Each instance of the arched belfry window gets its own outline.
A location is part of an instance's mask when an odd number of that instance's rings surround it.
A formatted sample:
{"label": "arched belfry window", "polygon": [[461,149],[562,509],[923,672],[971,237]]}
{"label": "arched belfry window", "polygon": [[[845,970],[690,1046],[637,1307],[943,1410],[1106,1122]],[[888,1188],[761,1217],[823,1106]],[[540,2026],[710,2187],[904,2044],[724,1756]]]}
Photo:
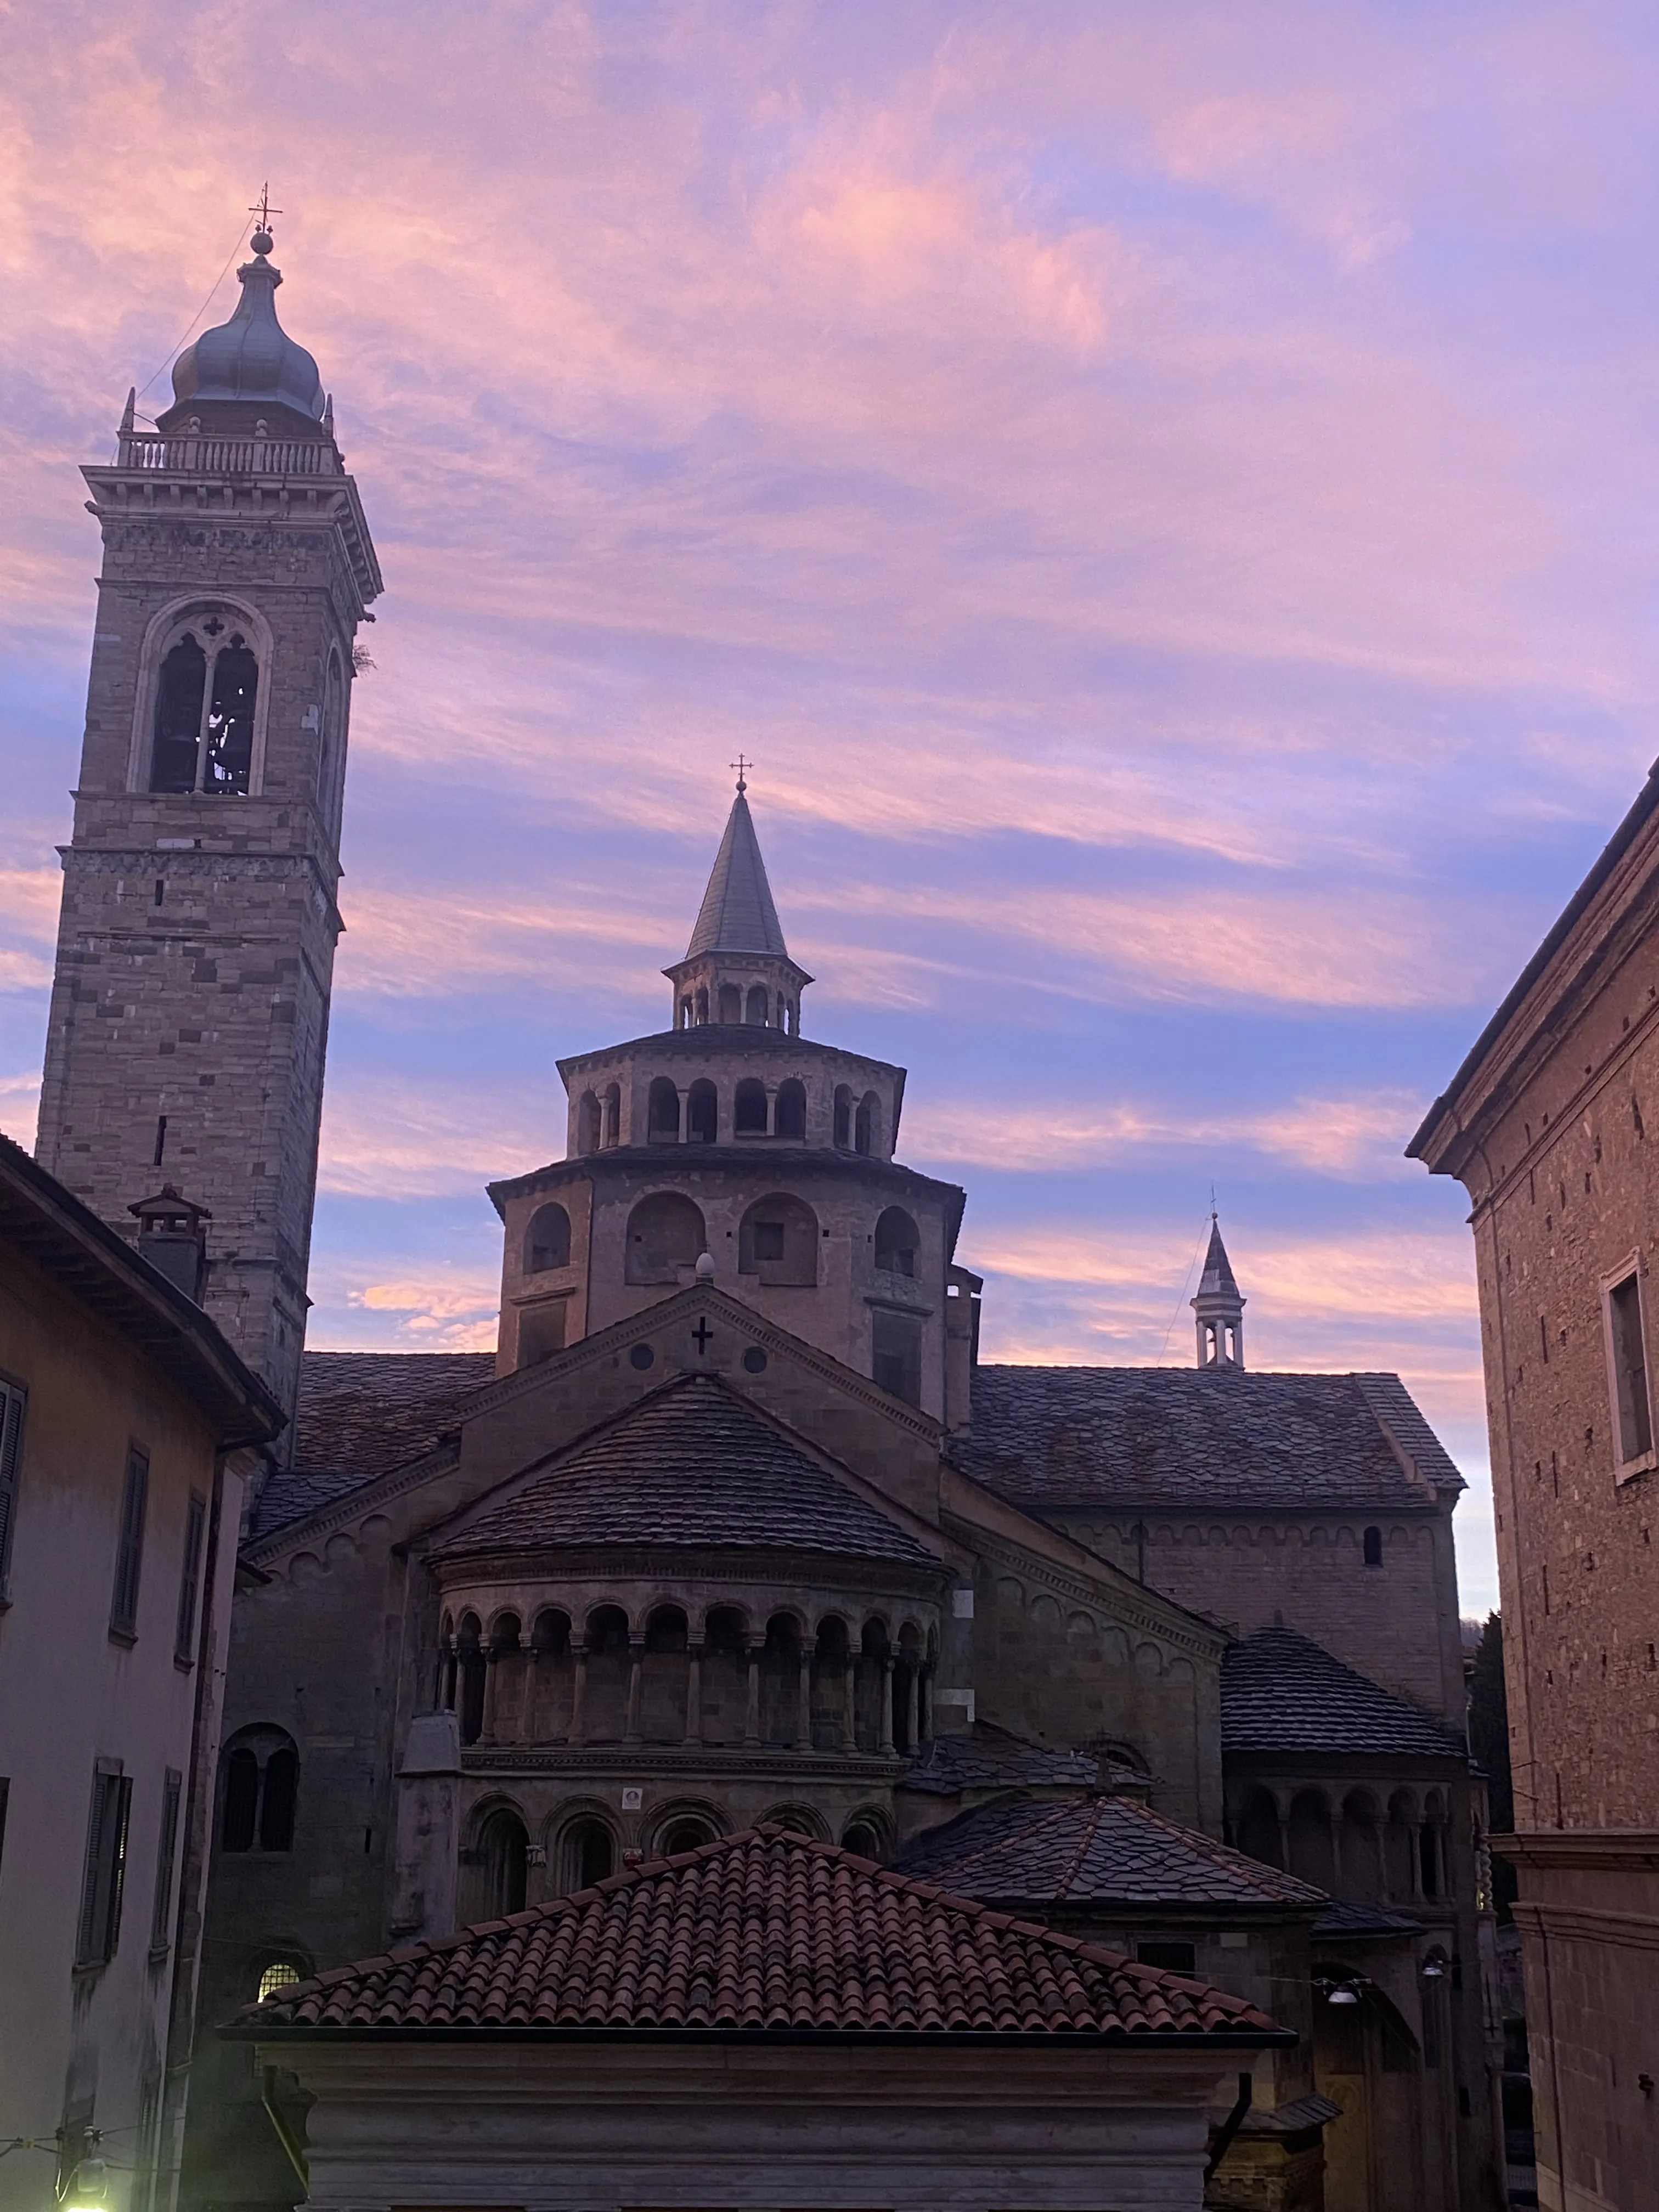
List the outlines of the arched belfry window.
{"label": "arched belfry window", "polygon": [[150,762],[149,788],[157,793],[246,795],[252,788],[253,745],[259,677],[258,660],[245,633],[211,613],[183,632],[163,656],[158,677]]}
{"label": "arched belfry window", "polygon": [[525,1265],[526,1273],[539,1273],[564,1267],[570,1263],[571,1227],[567,1208],[556,1201],[549,1201],[535,1210],[526,1231]]}
{"label": "arched belfry window", "polygon": [[221,1844],[225,1852],[289,1851],[293,1846],[297,1797],[298,1761],[296,1747],[287,1733],[270,1724],[241,1729],[227,1744],[222,1784]]}

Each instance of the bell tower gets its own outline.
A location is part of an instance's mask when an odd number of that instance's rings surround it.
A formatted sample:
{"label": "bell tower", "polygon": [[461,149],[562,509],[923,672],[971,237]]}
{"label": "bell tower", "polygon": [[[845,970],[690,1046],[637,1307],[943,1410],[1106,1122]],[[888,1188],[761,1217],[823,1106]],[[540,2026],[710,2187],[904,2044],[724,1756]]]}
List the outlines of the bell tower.
{"label": "bell tower", "polygon": [[164,1186],[204,1228],[200,1303],[290,1410],[298,1384],[334,950],[338,933],[339,836],[356,633],[382,581],[355,482],[347,472],[313,357],[281,329],[270,229],[254,231],[234,314],[187,348],[173,368],[173,402],[151,431],[137,427],[131,394],[112,459],[82,468],[104,540],[83,745],[64,879],[37,1147],[39,1159],[115,1229],[135,1234],[134,1212]]}
{"label": "bell tower", "polygon": [[1245,1299],[1240,1292],[1219,1231],[1218,1218],[1212,1211],[1211,1236],[1197,1294],[1190,1302],[1195,1315],[1198,1365],[1201,1368],[1243,1370],[1243,1321]]}

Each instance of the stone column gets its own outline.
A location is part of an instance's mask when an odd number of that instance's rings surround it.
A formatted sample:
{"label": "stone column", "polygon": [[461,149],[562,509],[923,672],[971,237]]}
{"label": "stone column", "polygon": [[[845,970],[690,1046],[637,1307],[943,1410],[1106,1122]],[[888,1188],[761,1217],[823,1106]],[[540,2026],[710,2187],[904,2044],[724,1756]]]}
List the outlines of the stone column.
{"label": "stone column", "polygon": [[920,1742],[922,1746],[933,1741],[933,1667],[930,1663],[921,1670],[920,1680]]}
{"label": "stone column", "polygon": [[574,1644],[574,1660],[572,1708],[568,1741],[574,1745],[584,1741],[587,1648],[585,1638]]}
{"label": "stone column", "polygon": [[796,1748],[809,1753],[813,1749],[812,1737],[811,1681],[814,1646],[810,1643],[803,1642],[799,1650],[796,1730]]}
{"label": "stone column", "polygon": [[844,1748],[849,1751],[858,1750],[857,1720],[857,1656],[849,1648],[846,1659],[843,1679],[844,1698]]}
{"label": "stone column", "polygon": [[905,1717],[907,1745],[913,1754],[920,1746],[920,1662],[911,1662],[908,1667],[905,1698]]}
{"label": "stone column", "polygon": [[747,1699],[744,1740],[744,1747],[758,1747],[761,1741],[761,1664],[765,1644],[751,1640],[747,1646]]}
{"label": "stone column", "polygon": [[684,1740],[687,1744],[700,1745],[702,1741],[701,1696],[701,1669],[704,1647],[699,1643],[692,1643],[689,1648],[685,1718]]}
{"label": "stone column", "polygon": [[1281,1855],[1281,1870],[1290,1873],[1291,1863],[1290,1824],[1288,1808],[1275,1796],[1275,1805],[1278,1819]]}
{"label": "stone column", "polygon": [[500,1651],[491,1644],[483,1654],[485,1668],[485,1685],[479,1741],[488,1745],[496,1741],[496,1709],[498,1692]]}
{"label": "stone column", "polygon": [[521,1672],[520,1711],[518,1740],[526,1743],[538,1741],[538,1716],[537,1707],[538,1652],[532,1639],[522,1650],[523,1665]]}
{"label": "stone column", "polygon": [[642,1680],[643,1637],[634,1637],[629,1639],[629,1668],[624,1733],[624,1743],[636,1746],[641,1741],[640,1715]]}
{"label": "stone column", "polygon": [[893,1680],[896,1660],[895,1655],[890,1651],[881,1656],[880,1698],[878,1732],[878,1749],[883,1755],[894,1755],[893,1725]]}

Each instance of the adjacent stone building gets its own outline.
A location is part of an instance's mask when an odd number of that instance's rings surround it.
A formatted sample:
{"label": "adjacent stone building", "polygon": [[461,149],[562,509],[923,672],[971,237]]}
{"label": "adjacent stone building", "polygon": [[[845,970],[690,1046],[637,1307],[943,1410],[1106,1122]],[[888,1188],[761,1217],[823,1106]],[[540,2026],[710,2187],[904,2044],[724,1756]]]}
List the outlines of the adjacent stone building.
{"label": "adjacent stone building", "polygon": [[1492,1449],[1516,1833],[1500,1845],[1518,1867],[1540,2202],[1556,2212],[1601,2212],[1654,2203],[1659,2160],[1659,2017],[1651,1990],[1659,1936],[1659,1514],[1653,1407],[1652,1270],[1659,1235],[1659,803],[1657,772],[1413,1139],[1411,1155],[1462,1182],[1472,1200]]}
{"label": "adjacent stone building", "polygon": [[0,1138],[0,2208],[35,2212],[75,2185],[119,2212],[169,2204],[195,2009],[236,1541],[246,1486],[282,1423],[278,1407],[197,1305],[146,1249],[169,1232],[156,1227],[133,1249],[9,1140]]}

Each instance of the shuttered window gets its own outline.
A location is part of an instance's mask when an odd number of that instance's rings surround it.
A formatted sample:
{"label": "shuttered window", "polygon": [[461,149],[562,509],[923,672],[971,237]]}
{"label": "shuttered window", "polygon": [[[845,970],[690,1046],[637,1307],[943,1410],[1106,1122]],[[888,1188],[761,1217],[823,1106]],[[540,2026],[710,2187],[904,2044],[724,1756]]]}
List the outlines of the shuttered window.
{"label": "shuttered window", "polygon": [[192,1658],[198,1591],[207,1512],[206,1500],[198,1493],[191,1493],[189,1501],[175,1635],[175,1657],[183,1662]]}
{"label": "shuttered window", "polygon": [[6,1596],[18,1492],[26,1395],[21,1387],[0,1380],[0,1601]]}
{"label": "shuttered window", "polygon": [[136,1445],[130,1449],[123,1491],[110,1623],[112,1634],[130,1638],[137,1633],[137,1612],[147,1498],[149,1468],[148,1455]]}
{"label": "shuttered window", "polygon": [[112,1762],[101,1762],[94,1779],[88,1832],[76,1948],[76,1966],[92,1966],[105,1964],[113,1956],[118,1938],[132,1783]]}
{"label": "shuttered window", "polygon": [[172,1905],[183,1780],[181,1771],[168,1768],[165,1771],[150,1941],[152,1954],[164,1953],[170,1946],[173,1921]]}

